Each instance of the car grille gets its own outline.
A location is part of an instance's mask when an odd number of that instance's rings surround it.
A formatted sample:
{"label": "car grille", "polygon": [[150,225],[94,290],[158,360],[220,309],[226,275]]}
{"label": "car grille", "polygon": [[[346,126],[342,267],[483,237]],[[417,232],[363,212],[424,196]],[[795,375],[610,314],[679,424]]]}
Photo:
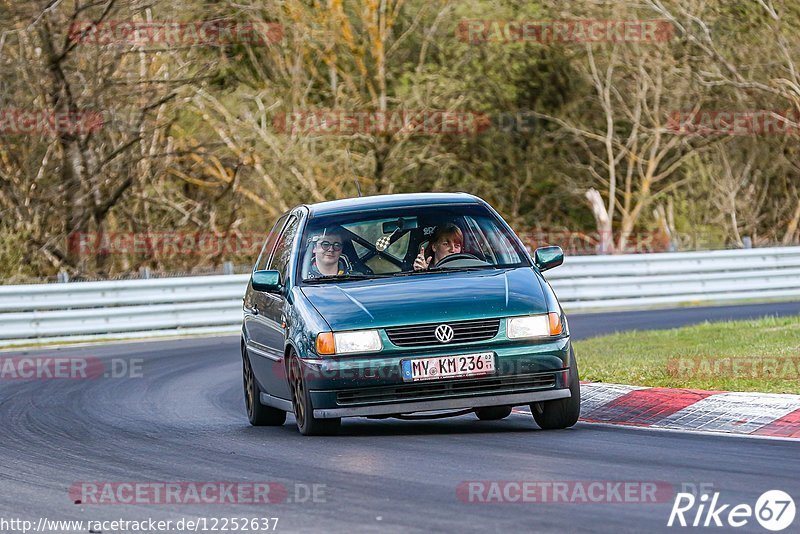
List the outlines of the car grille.
{"label": "car grille", "polygon": [[448,324],[453,330],[453,338],[448,344],[462,343],[487,340],[496,336],[499,329],[500,319],[476,320],[453,322],[449,323],[445,322],[428,324],[387,328],[386,333],[392,343],[398,346],[407,347],[442,344],[435,336],[435,329],[442,324]]}
{"label": "car grille", "polygon": [[545,389],[555,387],[556,381],[555,373],[539,373],[535,374],[473,379],[461,379],[423,382],[393,386],[386,386],[337,391],[337,404],[342,405],[357,405],[379,403],[427,400],[487,394],[497,394],[520,393],[532,390]]}

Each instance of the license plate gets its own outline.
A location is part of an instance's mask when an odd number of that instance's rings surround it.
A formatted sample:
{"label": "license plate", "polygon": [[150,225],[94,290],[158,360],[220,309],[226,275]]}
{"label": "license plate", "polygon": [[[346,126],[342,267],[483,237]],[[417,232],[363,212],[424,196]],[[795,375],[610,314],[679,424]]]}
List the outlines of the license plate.
{"label": "license plate", "polygon": [[427,358],[401,360],[401,368],[404,381],[417,381],[480,376],[495,373],[495,367],[494,352]]}

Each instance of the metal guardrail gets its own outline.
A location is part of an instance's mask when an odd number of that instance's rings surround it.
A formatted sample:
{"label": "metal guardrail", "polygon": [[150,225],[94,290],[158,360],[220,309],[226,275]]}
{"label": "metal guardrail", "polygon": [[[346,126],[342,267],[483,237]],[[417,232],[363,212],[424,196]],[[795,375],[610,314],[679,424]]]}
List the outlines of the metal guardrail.
{"label": "metal guardrail", "polygon": [[[214,276],[141,280],[8,286],[0,286],[0,346],[53,341],[151,337],[195,333],[236,333],[241,327],[241,301],[249,275],[222,275]],[[608,256],[567,256],[564,265],[545,273],[566,311],[657,307],[665,305],[718,302],[749,299],[758,300],[800,297],[800,247]]]}
{"label": "metal guardrail", "polygon": [[717,302],[751,299],[771,299],[800,297],[800,246],[775,248],[673,253],[661,253],[615,256],[585,256],[565,259],[565,265],[545,273],[566,311],[617,308],[641,308],[665,305]]}

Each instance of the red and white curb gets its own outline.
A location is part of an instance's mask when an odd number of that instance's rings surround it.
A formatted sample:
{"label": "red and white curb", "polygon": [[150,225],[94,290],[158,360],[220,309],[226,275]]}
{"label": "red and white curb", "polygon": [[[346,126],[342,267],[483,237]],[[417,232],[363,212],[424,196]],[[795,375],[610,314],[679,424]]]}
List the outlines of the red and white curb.
{"label": "red and white curb", "polygon": [[645,387],[598,383],[586,383],[581,385],[581,421],[669,429],[720,432],[800,439],[800,395],[731,392]]}

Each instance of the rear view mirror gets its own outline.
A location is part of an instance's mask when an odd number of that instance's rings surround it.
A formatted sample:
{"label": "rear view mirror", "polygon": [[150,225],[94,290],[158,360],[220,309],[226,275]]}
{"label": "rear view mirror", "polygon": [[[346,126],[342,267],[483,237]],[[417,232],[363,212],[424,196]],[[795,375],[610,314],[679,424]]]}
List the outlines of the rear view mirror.
{"label": "rear view mirror", "polygon": [[252,281],[252,286],[254,290],[264,292],[275,292],[279,291],[281,287],[280,280],[280,272],[276,270],[261,270],[259,271],[254,271],[251,279]]}
{"label": "rear view mirror", "polygon": [[564,255],[562,249],[558,246],[550,246],[546,247],[541,247],[536,249],[534,255],[534,263],[540,271],[544,271],[560,265],[563,263]]}
{"label": "rear view mirror", "polygon": [[393,233],[398,230],[403,230],[417,228],[419,224],[415,218],[403,219],[405,218],[400,218],[396,220],[384,222],[382,225],[382,230],[384,234],[389,234]]}

